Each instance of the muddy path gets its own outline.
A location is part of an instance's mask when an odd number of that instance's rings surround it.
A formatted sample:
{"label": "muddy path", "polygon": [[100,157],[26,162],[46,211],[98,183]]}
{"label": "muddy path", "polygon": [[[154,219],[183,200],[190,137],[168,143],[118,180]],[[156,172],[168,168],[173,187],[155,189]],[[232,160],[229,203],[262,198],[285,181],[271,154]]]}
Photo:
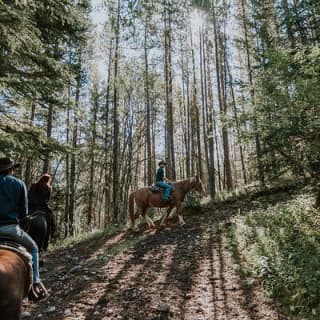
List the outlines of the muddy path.
{"label": "muddy path", "polygon": [[230,207],[226,209],[215,211],[208,209],[185,216],[187,225],[181,228],[173,222],[171,226],[162,230],[142,230],[136,234],[121,232],[95,240],[78,244],[71,248],[57,251],[47,257],[46,270],[42,272],[42,276],[50,291],[50,298],[38,305],[25,302],[24,311],[30,313],[28,319],[69,320],[106,320],[110,319],[137,320],[169,319],[176,320],[234,320],[264,320],[286,319],[277,310],[272,301],[267,299],[263,293],[259,284],[252,278],[244,278],[239,271],[241,262],[231,249],[224,232],[229,223],[229,219],[238,209]]}

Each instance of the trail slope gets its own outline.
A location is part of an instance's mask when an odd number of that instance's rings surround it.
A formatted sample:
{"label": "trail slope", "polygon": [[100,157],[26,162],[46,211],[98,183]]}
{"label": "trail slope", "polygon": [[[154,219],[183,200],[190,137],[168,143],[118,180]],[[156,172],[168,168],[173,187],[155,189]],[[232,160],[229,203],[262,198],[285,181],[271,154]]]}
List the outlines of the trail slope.
{"label": "trail slope", "polygon": [[146,231],[135,234],[121,232],[89,242],[76,245],[69,249],[57,251],[47,258],[46,272],[43,272],[44,281],[50,289],[50,298],[37,306],[26,302],[25,310],[31,313],[31,319],[66,320],[105,320],[109,319],[138,320],[169,319],[184,320],[267,320],[286,319],[278,313],[271,300],[267,299],[254,279],[245,279],[239,275],[239,261],[234,260],[223,230],[228,226],[230,218],[238,209],[230,206],[219,210],[208,209],[196,212],[186,217],[187,225],[181,228],[175,225],[160,231]]}

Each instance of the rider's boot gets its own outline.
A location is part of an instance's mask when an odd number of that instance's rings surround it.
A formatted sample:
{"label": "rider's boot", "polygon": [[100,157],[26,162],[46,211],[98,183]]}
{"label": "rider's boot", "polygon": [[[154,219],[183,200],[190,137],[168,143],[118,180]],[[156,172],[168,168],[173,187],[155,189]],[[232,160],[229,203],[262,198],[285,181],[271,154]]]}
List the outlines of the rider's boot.
{"label": "rider's boot", "polygon": [[34,283],[32,286],[30,291],[28,295],[28,299],[32,301],[39,301],[44,299],[48,297],[48,292],[43,283],[41,282],[39,283]]}

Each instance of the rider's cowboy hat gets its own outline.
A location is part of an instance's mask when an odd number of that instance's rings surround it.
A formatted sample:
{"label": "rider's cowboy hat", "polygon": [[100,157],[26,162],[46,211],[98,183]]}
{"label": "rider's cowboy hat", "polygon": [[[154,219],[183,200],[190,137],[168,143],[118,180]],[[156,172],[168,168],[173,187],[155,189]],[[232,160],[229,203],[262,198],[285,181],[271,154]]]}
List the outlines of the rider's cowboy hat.
{"label": "rider's cowboy hat", "polygon": [[0,172],[13,168],[16,168],[20,166],[20,164],[18,163],[15,164],[11,159],[6,157],[7,158],[0,158]]}
{"label": "rider's cowboy hat", "polygon": [[164,161],[162,160],[158,163],[159,167],[161,164],[166,165],[168,164]]}

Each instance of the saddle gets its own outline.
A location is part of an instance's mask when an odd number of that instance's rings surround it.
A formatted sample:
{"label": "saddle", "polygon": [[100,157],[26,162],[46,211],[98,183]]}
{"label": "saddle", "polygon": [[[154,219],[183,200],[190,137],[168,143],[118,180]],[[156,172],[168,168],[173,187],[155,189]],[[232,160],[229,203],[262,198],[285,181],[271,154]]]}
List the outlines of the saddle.
{"label": "saddle", "polygon": [[16,242],[8,237],[0,237],[0,249],[3,249],[11,251],[17,254],[24,262],[28,270],[29,278],[29,285],[26,289],[26,295],[28,294],[31,288],[33,280],[33,276],[32,269],[33,271],[32,264],[32,258],[31,254],[27,251],[27,249],[20,244]]}
{"label": "saddle", "polygon": [[163,188],[162,188],[158,186],[154,185],[150,187],[149,186],[150,191],[154,193],[158,193],[163,192]]}
{"label": "saddle", "polygon": [[11,251],[17,254],[24,262],[28,270],[29,280],[25,289],[25,297],[28,296],[29,301],[38,301],[43,299],[47,297],[48,293],[42,282],[33,284],[33,265],[32,258],[31,254],[27,250],[27,249],[17,242],[9,237],[5,237],[1,236],[0,239],[0,249],[3,249]]}

